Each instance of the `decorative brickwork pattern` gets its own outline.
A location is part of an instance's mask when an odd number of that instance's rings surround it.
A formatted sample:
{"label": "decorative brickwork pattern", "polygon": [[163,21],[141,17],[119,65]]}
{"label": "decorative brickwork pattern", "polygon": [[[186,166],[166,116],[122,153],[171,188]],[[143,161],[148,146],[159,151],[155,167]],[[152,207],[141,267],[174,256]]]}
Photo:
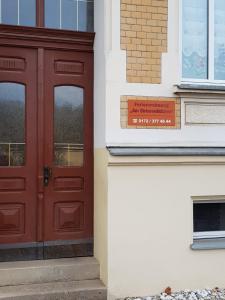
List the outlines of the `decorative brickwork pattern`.
{"label": "decorative brickwork pattern", "polygon": [[131,83],[146,83],[159,84],[161,81],[161,57],[162,53],[167,51],[167,29],[168,7],[168,0],[121,0],[121,49],[126,50],[127,56],[127,81]]}
{"label": "decorative brickwork pattern", "polygon": [[[129,128],[134,129],[146,128],[155,129],[180,129],[181,127],[181,105],[180,98],[156,97],[150,97],[130,96],[121,96],[120,108],[120,112],[121,128],[125,129]],[[128,100],[135,100],[137,101],[142,100],[155,101],[159,100],[168,101],[175,101],[175,105],[176,125],[174,126],[129,126],[128,123]]]}

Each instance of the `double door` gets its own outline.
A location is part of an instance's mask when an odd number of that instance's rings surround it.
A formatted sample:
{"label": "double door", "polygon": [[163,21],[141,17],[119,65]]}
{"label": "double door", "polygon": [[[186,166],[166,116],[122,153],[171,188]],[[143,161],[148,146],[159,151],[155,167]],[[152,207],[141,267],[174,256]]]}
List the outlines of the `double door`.
{"label": "double door", "polygon": [[[6,253],[12,253],[12,260],[32,258],[44,258],[63,257],[79,255],[90,255],[92,251],[91,241],[93,233],[93,170],[92,95],[92,54],[67,50],[60,50],[40,48],[28,48],[1,46],[0,51],[0,260],[9,260]],[[12,249],[16,249],[15,255]]]}

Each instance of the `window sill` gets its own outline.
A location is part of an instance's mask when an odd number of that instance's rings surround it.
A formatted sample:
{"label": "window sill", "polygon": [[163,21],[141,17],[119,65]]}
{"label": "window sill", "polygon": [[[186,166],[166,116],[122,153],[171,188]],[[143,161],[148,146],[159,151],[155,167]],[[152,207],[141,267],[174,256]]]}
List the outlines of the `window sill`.
{"label": "window sill", "polygon": [[210,250],[225,249],[225,238],[212,238],[208,239],[195,239],[193,240],[193,244],[191,245],[191,249],[194,250]]}
{"label": "window sill", "polygon": [[135,147],[129,146],[131,147],[117,146],[107,146],[107,148],[109,152],[112,156],[225,156],[225,147],[139,147]]}
{"label": "window sill", "polygon": [[198,84],[190,83],[181,83],[183,84],[175,85],[174,88],[174,93],[177,95],[183,96],[194,95],[205,95],[211,97],[212,97],[215,95],[216,97],[221,96],[225,97],[225,86],[223,85]]}

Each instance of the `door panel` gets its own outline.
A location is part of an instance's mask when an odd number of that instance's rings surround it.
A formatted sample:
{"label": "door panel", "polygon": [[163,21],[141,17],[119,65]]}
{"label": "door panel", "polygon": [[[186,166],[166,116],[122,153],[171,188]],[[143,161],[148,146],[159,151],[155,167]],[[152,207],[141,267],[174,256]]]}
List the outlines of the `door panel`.
{"label": "door panel", "polygon": [[43,48],[36,48],[2,47],[0,49],[0,109],[1,113],[0,126],[0,260],[21,260],[92,255],[93,219],[93,106],[92,100],[93,78],[92,53],[60,50],[47,50]]}
{"label": "door panel", "polygon": [[8,47],[0,47],[0,106],[1,110],[0,133],[0,244],[5,243],[32,242],[36,240],[36,166],[34,162],[36,161],[36,128],[37,124],[36,115],[36,96],[37,92],[36,87],[37,80],[36,75],[36,50]]}
{"label": "door panel", "polygon": [[46,76],[49,80],[45,80],[45,127],[45,166],[51,168],[51,177],[48,184],[45,188],[44,195],[44,210],[45,214],[44,237],[44,241],[57,240],[66,240],[87,239],[92,237],[92,225],[93,219],[92,215],[93,207],[92,201],[93,195],[93,185],[92,146],[93,142],[92,129],[92,116],[93,112],[92,103],[92,62],[90,54],[86,53],[75,53],[68,51],[49,51],[45,51],[45,56]]}

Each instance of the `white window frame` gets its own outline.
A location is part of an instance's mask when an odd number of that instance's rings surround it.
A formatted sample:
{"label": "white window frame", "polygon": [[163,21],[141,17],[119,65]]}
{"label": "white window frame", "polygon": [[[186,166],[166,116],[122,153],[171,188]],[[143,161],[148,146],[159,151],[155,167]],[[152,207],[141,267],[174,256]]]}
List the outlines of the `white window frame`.
{"label": "white window frame", "polygon": [[182,27],[183,23],[182,22],[183,18],[182,14],[183,0],[181,0],[180,3],[179,11],[180,21],[179,20],[180,26],[180,31],[179,35],[180,45],[180,68],[181,82],[189,84],[188,83],[212,85],[224,85],[225,87],[225,79],[223,80],[215,80],[214,77],[214,6],[215,0],[208,0],[208,42],[208,55],[208,79],[183,78],[182,69],[182,54],[183,46]]}
{"label": "white window frame", "polygon": [[[205,239],[221,238],[225,238],[225,231],[210,231],[194,232],[193,230],[193,238],[194,240]],[[200,201],[193,200],[193,207],[194,205],[195,204],[202,204],[206,203],[210,204],[221,203],[225,203],[225,198],[224,200],[220,199],[222,200],[198,200]],[[193,218],[193,222],[194,224],[194,220]]]}

